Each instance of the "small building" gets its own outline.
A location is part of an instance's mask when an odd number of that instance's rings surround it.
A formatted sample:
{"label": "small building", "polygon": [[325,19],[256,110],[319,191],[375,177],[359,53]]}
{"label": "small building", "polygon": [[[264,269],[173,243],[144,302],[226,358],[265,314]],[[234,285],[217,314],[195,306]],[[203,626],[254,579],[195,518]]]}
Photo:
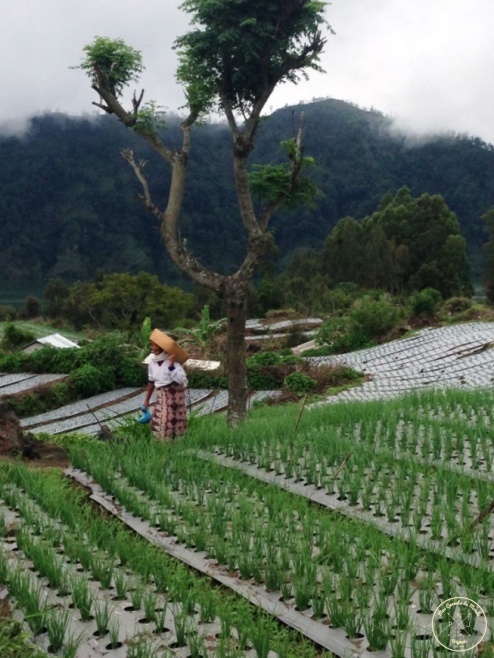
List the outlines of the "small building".
{"label": "small building", "polygon": [[79,348],[78,344],[57,333],[39,338],[25,347],[22,351],[25,353],[31,353],[47,345],[57,348]]}

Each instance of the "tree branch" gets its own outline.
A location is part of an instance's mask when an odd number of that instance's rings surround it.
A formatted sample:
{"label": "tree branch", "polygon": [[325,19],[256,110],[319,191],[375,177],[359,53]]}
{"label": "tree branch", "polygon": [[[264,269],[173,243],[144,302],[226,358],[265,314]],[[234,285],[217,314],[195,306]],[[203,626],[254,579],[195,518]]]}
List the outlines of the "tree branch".
{"label": "tree branch", "polygon": [[135,174],[143,189],[143,195],[140,197],[143,201],[147,209],[151,211],[155,216],[161,219],[161,212],[153,202],[151,196],[147,179],[144,174],[143,169],[146,163],[142,160],[139,164],[135,161],[133,151],[129,149],[126,149],[121,152],[122,157],[128,162],[133,169]]}

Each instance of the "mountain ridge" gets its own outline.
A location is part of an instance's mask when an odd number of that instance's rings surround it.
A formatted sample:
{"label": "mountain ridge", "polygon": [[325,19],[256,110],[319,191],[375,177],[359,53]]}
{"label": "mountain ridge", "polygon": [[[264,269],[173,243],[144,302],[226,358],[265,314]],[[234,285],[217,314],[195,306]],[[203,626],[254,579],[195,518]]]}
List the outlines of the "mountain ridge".
{"label": "mountain ridge", "polygon": [[[173,285],[182,280],[165,252],[156,221],[139,201],[140,188],[130,168],[119,154],[125,147],[134,149],[136,157],[146,159],[151,188],[159,206],[165,205],[169,172],[142,140],[111,117],[86,118],[54,113],[32,118],[28,132],[19,137],[0,137],[0,259],[5,280],[37,279],[44,280],[58,276],[70,281],[92,278],[96,272],[127,271],[133,273],[143,270],[158,274],[163,281]],[[441,194],[458,217],[476,276],[480,272],[485,234],[481,215],[494,204],[494,147],[473,136],[454,134],[432,136],[424,140],[394,130],[392,120],[376,110],[367,110],[337,99],[324,99],[281,108],[262,120],[252,162],[276,162],[283,156],[278,144],[293,135],[303,112],[305,153],[315,158],[314,180],[322,192],[314,211],[304,208],[278,213],[272,224],[282,266],[300,246],[321,250],[325,238],[338,221],[348,215],[360,219],[372,213],[386,191],[394,193],[405,184],[416,197],[422,193]],[[234,271],[242,259],[246,241],[236,205],[230,159],[231,139],[226,126],[212,123],[194,130],[181,232],[196,256],[208,266],[226,273]],[[172,147],[179,144],[178,118],[169,116],[167,137]]]}

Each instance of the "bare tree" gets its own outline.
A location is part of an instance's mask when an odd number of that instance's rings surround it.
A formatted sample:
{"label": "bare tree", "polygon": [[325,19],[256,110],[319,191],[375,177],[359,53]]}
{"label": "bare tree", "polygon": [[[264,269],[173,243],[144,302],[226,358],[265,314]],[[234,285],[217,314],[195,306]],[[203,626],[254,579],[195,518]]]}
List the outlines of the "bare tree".
{"label": "bare tree", "polygon": [[[301,174],[303,169],[314,162],[302,152],[302,121],[295,138],[282,142],[288,159],[284,165],[249,167],[249,157],[254,147],[262,112],[275,87],[282,82],[295,82],[310,69],[319,70],[319,56],[325,43],[321,30],[326,25],[323,15],[325,2],[312,0],[186,0],[181,7],[192,16],[193,30],[177,39],[175,47],[179,55],[178,79],[185,87],[188,115],[181,123],[182,143],[179,149],[170,149],[158,134],[155,103],[143,104],[143,92],[134,96],[129,111],[122,106],[122,91],[143,69],[141,55],[121,41],[98,37],[84,49],[86,57],[79,67],[86,71],[100,100],[94,104],[106,112],[117,116],[122,123],[140,134],[171,168],[171,180],[166,208],[159,208],[152,198],[143,162],[137,161],[129,150],[122,153],[133,169],[141,185],[144,205],[160,220],[162,239],[172,259],[184,274],[193,281],[214,291],[226,303],[227,327],[226,363],[228,375],[229,404],[227,418],[230,426],[244,419],[247,407],[247,383],[245,357],[245,330],[247,290],[258,266],[270,248],[272,236],[269,230],[270,219],[283,206],[312,201],[316,190],[311,180]],[[248,244],[245,258],[236,272],[228,276],[209,270],[190,253],[180,237],[179,227],[193,125],[211,110],[222,112],[230,128],[233,144],[233,167],[238,205]],[[253,198],[256,193],[261,202],[256,207]]]}

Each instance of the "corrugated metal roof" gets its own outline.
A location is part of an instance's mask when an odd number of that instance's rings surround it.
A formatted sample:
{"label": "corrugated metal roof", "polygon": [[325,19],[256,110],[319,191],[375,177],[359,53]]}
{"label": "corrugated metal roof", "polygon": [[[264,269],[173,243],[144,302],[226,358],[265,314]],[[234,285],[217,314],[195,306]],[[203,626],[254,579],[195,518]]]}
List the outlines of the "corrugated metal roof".
{"label": "corrugated metal roof", "polygon": [[57,333],[40,338],[35,341],[44,345],[50,345],[57,348],[79,348],[78,344]]}

